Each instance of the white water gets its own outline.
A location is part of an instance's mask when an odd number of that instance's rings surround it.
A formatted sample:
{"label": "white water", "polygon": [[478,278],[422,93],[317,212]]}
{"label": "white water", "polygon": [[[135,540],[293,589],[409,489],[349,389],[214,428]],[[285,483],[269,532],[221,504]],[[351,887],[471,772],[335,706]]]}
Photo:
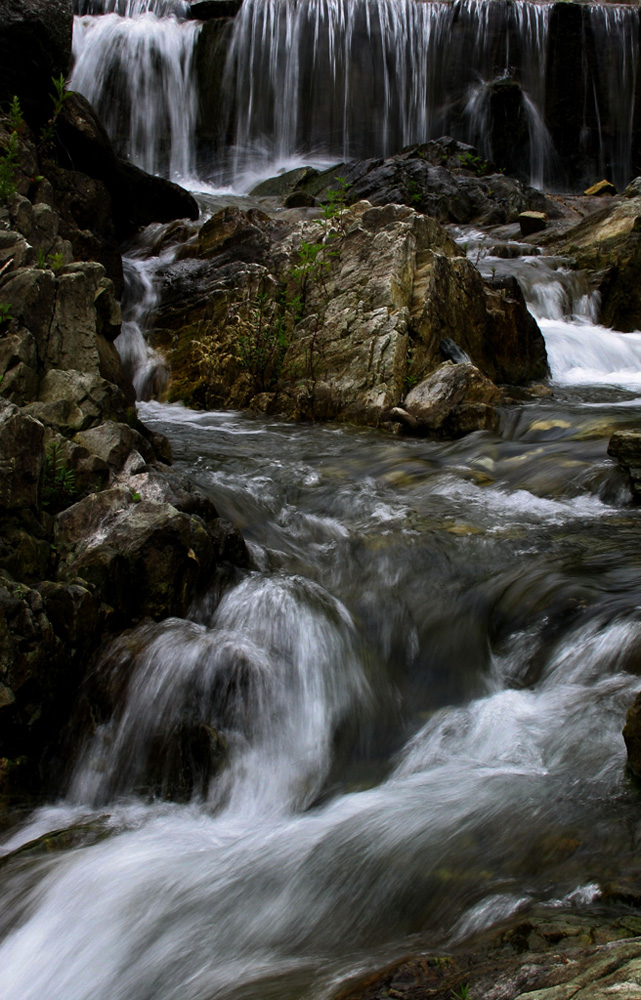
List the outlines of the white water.
{"label": "white water", "polygon": [[108,130],[118,150],[147,172],[163,174],[177,181],[189,182],[195,176],[195,129],[197,109],[197,97],[192,69],[193,53],[200,25],[192,21],[181,22],[172,17],[160,17],[153,13],[133,14],[127,18],[115,13],[95,17],[89,16],[76,18],[74,30],[74,67],[69,86],[80,92],[92,103]]}
{"label": "white water", "polygon": [[[245,0],[225,48],[203,51],[204,62],[227,59],[217,70],[222,82],[219,100],[203,102],[205,121],[197,122],[199,95],[193,60],[201,25],[185,19],[188,5],[180,0],[80,0],[74,35],[75,66],[70,83],[95,105],[120,152],[145,169],[178,179],[195,189],[214,186],[243,191],[253,181],[303,163],[319,165],[355,157],[386,156],[409,144],[449,134],[478,146],[482,156],[493,158],[491,95],[494,84],[508,77],[519,87],[528,136],[517,166],[536,187],[555,183],[559,165],[546,122],[546,81],[550,4],[521,1],[510,4],[488,0],[416,3],[409,0],[308,0],[294,5],[287,0]],[[595,56],[584,57],[584,136],[598,151],[585,154],[595,162],[589,169],[611,177],[620,188],[631,176],[636,83],[639,62],[638,13],[634,7],[590,6],[587,17]],[[196,164],[199,127],[208,135]]]}

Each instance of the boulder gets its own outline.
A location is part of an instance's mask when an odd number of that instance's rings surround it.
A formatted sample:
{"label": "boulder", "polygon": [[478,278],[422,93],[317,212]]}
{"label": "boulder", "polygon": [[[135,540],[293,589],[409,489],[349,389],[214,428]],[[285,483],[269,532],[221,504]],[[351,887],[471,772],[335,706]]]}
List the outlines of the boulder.
{"label": "boulder", "polygon": [[641,502],[641,431],[633,430],[622,430],[614,433],[610,439],[608,446],[608,455],[615,459],[628,475],[630,488],[633,497],[637,502]]}
{"label": "boulder", "polygon": [[604,179],[588,187],[583,193],[587,196],[597,197],[606,196],[613,196],[617,194],[616,187],[609,181]]}
{"label": "boulder", "polygon": [[198,518],[179,512],[172,505],[142,500],[135,503],[130,492],[120,488],[89,496],[60,514],[57,519],[56,538],[62,557],[64,579],[71,581],[80,578],[86,581],[126,620],[142,616],[161,618],[170,615],[185,616],[196,586],[208,578],[215,559],[214,546],[203,522]]}
{"label": "boulder", "polygon": [[53,109],[49,96],[53,90],[51,78],[66,77],[70,69],[73,22],[73,0],[4,0],[0,9],[0,49],[2,56],[0,63],[0,104],[5,105],[17,94],[29,123],[37,129],[48,119]]}
{"label": "boulder", "polygon": [[636,777],[641,778],[641,692],[636,697],[634,702],[627,711],[625,725],[623,729],[623,735],[627,751],[629,768]]}
{"label": "boulder", "polygon": [[627,189],[625,198],[609,199],[575,225],[559,233],[552,233],[540,240],[547,252],[568,258],[576,267],[588,271],[600,295],[600,323],[625,332],[641,329],[641,194],[636,193],[634,183]]}
{"label": "boulder", "polygon": [[522,236],[529,236],[546,228],[547,224],[547,215],[543,212],[526,211],[519,214],[518,220]]}
{"label": "boulder", "polygon": [[547,375],[544,342],[515,281],[502,280],[488,286],[437,221],[400,204],[375,207],[364,201],[323,222],[274,222],[262,213],[228,209],[214,216],[200,231],[198,257],[169,264],[162,276],[161,306],[153,321],[153,345],[166,353],[172,373],[168,397],[206,406],[249,406],[267,412],[283,412],[298,418],[340,419],[376,425],[402,398],[407,378],[421,380],[442,362],[441,342],[449,342],[492,380],[518,384]]}
{"label": "boulder", "polygon": [[[520,213],[527,210],[547,212],[552,217],[559,215],[558,207],[538,191],[497,171],[493,164],[479,155],[476,148],[448,137],[410,146],[393,156],[384,159],[365,159],[342,164],[320,173],[307,168],[307,176],[303,175],[287,188],[289,204],[294,194],[305,195],[321,204],[340,196],[349,205],[365,199],[374,205],[403,204],[432,216],[442,222],[496,224],[516,221]],[[262,193],[279,192],[288,175],[283,175],[258,186]]]}
{"label": "boulder", "polygon": [[457,438],[476,430],[497,430],[499,421],[495,407],[504,400],[501,391],[472,364],[447,361],[409,392],[401,406],[392,410],[392,418],[413,433],[432,434],[449,438]]}

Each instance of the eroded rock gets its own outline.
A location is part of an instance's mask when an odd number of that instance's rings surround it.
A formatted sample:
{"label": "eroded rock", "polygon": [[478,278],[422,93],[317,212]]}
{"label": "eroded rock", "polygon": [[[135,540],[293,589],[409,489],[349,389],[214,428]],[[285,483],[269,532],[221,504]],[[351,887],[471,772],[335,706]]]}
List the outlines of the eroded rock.
{"label": "eroded rock", "polygon": [[340,419],[376,425],[403,398],[406,379],[420,380],[442,362],[441,342],[450,340],[491,380],[520,384],[547,374],[544,342],[515,281],[486,283],[437,221],[404,205],[375,206],[361,202],[344,210],[331,222],[276,223],[262,213],[228,209],[214,216],[201,230],[195,257],[168,265],[162,276],[162,302],[153,324],[152,343],[165,352],[172,372],[168,396],[199,406],[243,406],[305,418]]}

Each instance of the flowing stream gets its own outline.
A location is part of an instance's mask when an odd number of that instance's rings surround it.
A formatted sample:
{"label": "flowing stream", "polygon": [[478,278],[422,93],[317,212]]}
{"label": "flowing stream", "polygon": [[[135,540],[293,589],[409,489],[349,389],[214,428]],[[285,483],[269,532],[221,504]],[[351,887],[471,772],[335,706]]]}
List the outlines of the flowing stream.
{"label": "flowing stream", "polygon": [[[66,795],[9,831],[2,845],[1,996],[5,1000],[193,1000],[326,996],[341,977],[412,950],[443,950],[534,906],[598,911],[609,883],[635,871],[641,833],[637,792],[626,775],[621,726],[641,672],[641,587],[640,512],[631,506],[623,477],[606,455],[607,436],[614,427],[638,424],[641,407],[641,336],[598,328],[588,287],[558,261],[482,257],[482,234],[457,233],[483,269],[516,272],[547,337],[555,396],[505,411],[500,436],[480,432],[453,443],[399,439],[385,433],[334,426],[302,426],[235,413],[198,413],[152,401],[139,405],[142,418],[171,438],[178,467],[188,471],[242,530],[251,548],[253,568],[201,597],[188,618],[142,626],[104,651],[97,672],[128,671],[118,710],[77,753]],[[212,727],[226,739],[228,756],[220,774],[181,805],[143,792],[157,740],[185,720]],[[74,842],[43,854],[37,838],[66,830]]]}
{"label": "flowing stream", "polygon": [[[638,426],[641,415],[641,333],[621,334],[596,325],[597,303],[584,279],[545,257],[491,258],[482,233],[456,233],[485,274],[515,273],[546,337],[554,395],[503,410],[500,435],[480,431],[454,443],[404,439],[374,430],[288,423],[237,413],[199,413],[149,400],[138,405],[141,418],[171,439],[177,467],[189,473],[245,535],[253,566],[202,594],[187,618],[142,625],[103,650],[95,671],[120,686],[118,709],[74,753],[67,787],[58,800],[13,824],[0,845],[0,999],[5,1000],[285,1000],[328,996],[343,977],[411,951],[441,952],[534,907],[606,913],[607,885],[637,871],[641,832],[638,791],[626,774],[622,727],[626,709],[641,685],[641,512],[631,505],[625,478],[606,454],[608,436],[617,427]],[[148,794],[148,776],[157,743],[184,723],[205,726],[226,741],[221,772],[181,804]],[[135,375],[140,396],[151,396],[162,382],[162,367],[143,342],[145,316],[153,304],[153,262],[142,251],[128,260],[129,302],[120,348]],[[96,30],[88,3],[82,32],[118,32],[125,12],[143,19],[157,41],[158,5],[113,3]],[[174,171],[189,174],[189,157]]]}

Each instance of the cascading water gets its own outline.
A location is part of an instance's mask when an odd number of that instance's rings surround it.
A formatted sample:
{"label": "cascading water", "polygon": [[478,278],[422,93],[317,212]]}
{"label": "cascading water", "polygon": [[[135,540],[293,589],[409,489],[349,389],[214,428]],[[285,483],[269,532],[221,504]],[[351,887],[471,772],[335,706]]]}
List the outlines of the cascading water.
{"label": "cascading water", "polygon": [[193,53],[200,25],[193,21],[180,21],[173,17],[175,5],[158,5],[158,13],[154,12],[155,5],[145,4],[146,13],[141,13],[141,4],[127,4],[126,16],[114,13],[76,18],[74,32],[74,65],[70,86],[88,98],[104,122],[118,151],[149,172],[165,175],[188,184],[193,181],[195,170],[195,131],[197,108],[197,97],[192,69]]}
{"label": "cascading water", "polygon": [[[212,182],[245,190],[259,178],[294,164],[390,155],[408,144],[449,134],[478,146],[482,155],[522,174],[537,186],[578,185],[607,173],[619,187],[630,179],[636,154],[639,14],[636,8],[590,5],[580,15],[579,79],[564,78],[558,52],[550,66],[550,46],[562,34],[556,21],[552,38],[548,28],[556,5],[519,0],[518,4],[486,0],[418,3],[408,0],[245,0],[226,44],[220,45],[221,32],[207,32],[199,44],[200,24],[186,19],[187,5],[179,0],[84,0],[79,4],[74,41],[75,63],[71,84],[93,102],[121,152],[146,169],[179,178],[192,186]],[[556,147],[569,139],[568,121],[562,116],[567,105],[582,127],[573,138],[575,164],[567,178]],[[206,86],[215,87],[216,95],[202,92]]]}

